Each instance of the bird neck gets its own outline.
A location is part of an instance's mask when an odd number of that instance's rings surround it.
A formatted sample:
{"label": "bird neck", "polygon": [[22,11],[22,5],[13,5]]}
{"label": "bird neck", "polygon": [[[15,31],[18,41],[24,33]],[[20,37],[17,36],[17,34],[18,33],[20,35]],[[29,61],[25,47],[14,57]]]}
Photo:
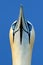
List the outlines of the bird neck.
{"label": "bird neck", "polygon": [[[12,65],[31,65],[31,59],[32,51],[33,50],[29,49],[28,45],[26,48],[22,46],[21,47],[15,44],[14,43],[12,50]],[[24,51],[24,49],[25,49],[25,50]]]}

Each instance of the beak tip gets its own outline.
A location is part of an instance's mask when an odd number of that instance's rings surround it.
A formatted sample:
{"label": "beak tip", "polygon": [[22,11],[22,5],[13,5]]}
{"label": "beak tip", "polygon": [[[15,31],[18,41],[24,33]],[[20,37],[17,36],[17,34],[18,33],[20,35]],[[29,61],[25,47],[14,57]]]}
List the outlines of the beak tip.
{"label": "beak tip", "polygon": [[23,8],[23,5],[21,3],[20,8]]}
{"label": "beak tip", "polygon": [[23,12],[23,5],[21,3],[20,8],[20,16],[22,16]]}

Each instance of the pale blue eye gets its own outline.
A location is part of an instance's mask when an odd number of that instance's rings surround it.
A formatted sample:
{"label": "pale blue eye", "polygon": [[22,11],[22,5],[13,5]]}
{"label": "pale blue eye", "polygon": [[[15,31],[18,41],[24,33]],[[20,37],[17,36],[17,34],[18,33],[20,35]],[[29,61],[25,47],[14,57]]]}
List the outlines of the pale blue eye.
{"label": "pale blue eye", "polygon": [[13,24],[12,25],[12,29],[14,30],[17,22]]}
{"label": "pale blue eye", "polygon": [[27,23],[29,31],[33,30],[32,29],[32,25],[28,23]]}

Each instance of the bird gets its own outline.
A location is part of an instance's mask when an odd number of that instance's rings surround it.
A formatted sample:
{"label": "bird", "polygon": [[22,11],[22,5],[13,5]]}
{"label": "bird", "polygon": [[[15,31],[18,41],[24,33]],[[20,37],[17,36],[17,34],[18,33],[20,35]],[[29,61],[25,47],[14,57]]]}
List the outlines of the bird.
{"label": "bird", "polygon": [[23,6],[20,6],[20,10],[18,19],[13,22],[10,28],[9,33],[9,37],[11,50],[12,56],[12,65],[31,65],[32,53],[32,51],[34,43],[35,37],[35,33],[33,25],[28,21],[25,20],[23,10]]}

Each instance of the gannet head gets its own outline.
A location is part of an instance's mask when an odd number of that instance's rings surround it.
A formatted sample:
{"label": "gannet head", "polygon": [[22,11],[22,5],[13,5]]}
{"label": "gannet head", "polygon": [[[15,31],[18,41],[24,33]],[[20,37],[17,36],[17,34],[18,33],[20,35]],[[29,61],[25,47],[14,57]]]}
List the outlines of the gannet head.
{"label": "gannet head", "polygon": [[[30,61],[29,59],[31,57],[32,47],[33,47],[34,39],[35,39],[35,32],[34,32],[34,28],[33,25],[30,22],[25,20],[24,15],[23,15],[23,7],[22,6],[20,8],[19,18],[18,18],[19,19],[13,22],[13,24],[11,25],[10,32],[9,32],[10,44],[12,49],[12,56],[14,56],[15,59],[14,59],[15,65],[20,65],[20,63],[23,63],[22,65],[24,64],[24,65],[28,65]],[[16,58],[15,55],[19,55]],[[28,58],[28,61],[27,60],[26,58]],[[24,62],[26,63],[24,64]],[[22,57],[24,57],[22,58]],[[27,57],[25,58],[25,57]],[[25,61],[23,62],[23,61]],[[23,59],[24,59],[24,60]],[[22,60],[23,60],[23,61]],[[28,61],[29,61],[29,62]],[[26,64],[27,63],[27,64]]]}

